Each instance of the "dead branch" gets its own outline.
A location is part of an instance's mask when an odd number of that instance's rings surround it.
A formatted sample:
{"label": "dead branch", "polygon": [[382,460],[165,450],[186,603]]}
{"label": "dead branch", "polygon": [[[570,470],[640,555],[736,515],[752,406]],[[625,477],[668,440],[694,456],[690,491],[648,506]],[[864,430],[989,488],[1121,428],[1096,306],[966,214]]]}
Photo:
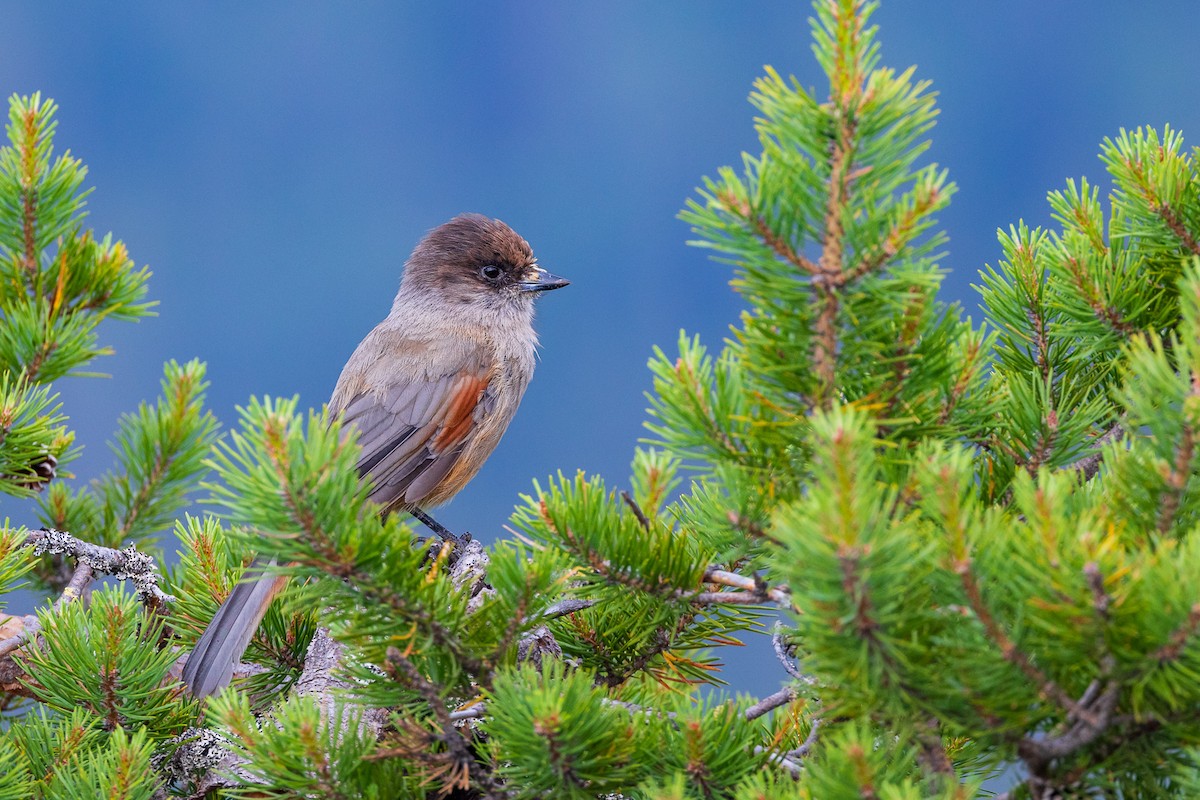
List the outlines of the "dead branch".
{"label": "dead branch", "polygon": [[786,687],[761,700],[746,710],[745,714],[746,720],[753,720],[779,707],[790,703],[798,697],[791,687]]}
{"label": "dead branch", "polygon": [[65,532],[50,528],[28,532],[24,545],[32,548],[36,554],[66,555],[75,558],[79,563],[86,564],[97,574],[110,575],[121,581],[129,580],[134,584],[141,602],[153,611],[162,612],[175,601],[174,597],[163,592],[158,583],[159,579],[156,562],[152,556],[140,552],[132,545],[121,550],[100,546],[83,541]]}
{"label": "dead branch", "polygon": [[[110,575],[119,580],[134,582],[140,602],[152,611],[162,613],[176,599],[159,588],[156,562],[152,556],[139,552],[133,545],[121,550],[91,544],[62,531],[47,528],[28,532],[22,545],[32,549],[35,554],[65,555],[76,559],[76,565],[65,587],[51,607],[55,613],[81,598],[97,575]],[[40,622],[34,614],[8,619],[0,631],[7,635],[0,643],[0,691],[29,695],[29,690],[22,681],[25,677],[25,669],[12,657],[16,652],[35,639],[41,632]]]}

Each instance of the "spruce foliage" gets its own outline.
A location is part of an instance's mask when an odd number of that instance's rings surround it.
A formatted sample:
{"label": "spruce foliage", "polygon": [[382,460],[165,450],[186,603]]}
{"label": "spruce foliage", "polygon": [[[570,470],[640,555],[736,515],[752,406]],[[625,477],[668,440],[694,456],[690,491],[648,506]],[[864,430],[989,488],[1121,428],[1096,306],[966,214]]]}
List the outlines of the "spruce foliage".
{"label": "spruce foliage", "polygon": [[[160,399],[121,419],[114,470],[86,487],[69,484],[73,439],[51,383],[102,354],[97,323],[146,315],[146,278],[119,242],[82,230],[84,167],[68,155],[53,157],[54,107],[37,96],[10,100],[9,146],[0,151],[0,485],[10,495],[40,494],[41,522],[102,546],[64,563],[64,546],[16,527],[0,529],[0,594],[29,574],[54,591],[51,607],[0,628],[0,687],[11,715],[0,741],[0,797],[677,798],[964,798],[987,796],[1000,781],[1006,797],[1191,797],[1200,787],[1196,748],[1200,735],[1200,533],[1200,180],[1196,153],[1174,129],[1123,131],[1100,146],[1110,192],[1082,178],[1048,194],[1054,226],[1035,230],[1018,221],[1000,231],[997,263],[980,271],[983,324],[938,298],[946,238],[935,219],[955,193],[946,170],[927,160],[937,110],[929,83],[884,66],[869,1],[815,2],[812,47],[828,85],[814,90],[769,68],[751,92],[761,149],[706,179],[681,213],[695,240],[728,267],[747,308],[719,349],[688,334],[650,357],[648,438],[634,449],[627,482],[575,473],[534,482],[513,513],[513,538],[491,546],[423,540],[405,518],[380,519],[356,473],[357,442],[335,419],[286,399],[252,398],[225,439],[203,406],[204,366],[167,364]],[[200,704],[181,689],[177,662],[254,559],[293,579],[256,634],[233,688]],[[726,689],[722,653],[752,638],[769,641],[780,691],[755,699]],[[183,548],[161,591],[130,563],[171,528]],[[87,588],[104,571],[135,577],[135,587]],[[200,483],[211,504],[204,515],[178,517]]]}

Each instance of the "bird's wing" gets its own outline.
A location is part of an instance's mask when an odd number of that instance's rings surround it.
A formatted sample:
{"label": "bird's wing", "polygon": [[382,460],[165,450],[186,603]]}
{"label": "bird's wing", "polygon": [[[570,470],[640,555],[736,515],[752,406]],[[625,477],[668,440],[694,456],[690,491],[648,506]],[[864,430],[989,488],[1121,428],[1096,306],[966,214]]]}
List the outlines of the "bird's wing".
{"label": "bird's wing", "polygon": [[[358,467],[360,475],[369,477],[373,487],[369,498],[389,509],[404,505],[418,505],[450,471],[472,439],[481,415],[491,404],[489,386],[494,371],[482,347],[456,351],[452,358],[429,358],[434,345],[408,347],[389,353],[387,374],[350,394],[343,404],[337,391],[330,411],[340,413],[344,424],[356,426],[362,451]],[[404,381],[398,376],[421,376]],[[440,369],[430,370],[432,363],[439,364]]]}

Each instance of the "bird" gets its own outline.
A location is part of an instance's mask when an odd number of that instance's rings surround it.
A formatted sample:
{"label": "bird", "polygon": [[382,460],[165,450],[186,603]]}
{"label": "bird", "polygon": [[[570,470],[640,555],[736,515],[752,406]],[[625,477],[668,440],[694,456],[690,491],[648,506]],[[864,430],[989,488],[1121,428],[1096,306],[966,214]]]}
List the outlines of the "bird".
{"label": "bird", "polygon": [[[379,505],[381,515],[407,511],[443,538],[457,539],[425,511],[449,500],[475,476],[511,423],[534,372],[539,340],[533,326],[535,297],[570,283],[540,267],[529,244],[504,222],[478,214],[462,214],[427,232],[408,257],[390,313],[363,339],[344,366],[328,404],[330,419],[341,419],[344,436],[355,430],[361,453],[357,466],[361,480],[370,482],[368,499]],[[267,566],[255,562],[225,600],[194,647],[181,673],[190,693],[201,699],[227,686],[272,599],[286,586],[286,576],[272,575]]]}

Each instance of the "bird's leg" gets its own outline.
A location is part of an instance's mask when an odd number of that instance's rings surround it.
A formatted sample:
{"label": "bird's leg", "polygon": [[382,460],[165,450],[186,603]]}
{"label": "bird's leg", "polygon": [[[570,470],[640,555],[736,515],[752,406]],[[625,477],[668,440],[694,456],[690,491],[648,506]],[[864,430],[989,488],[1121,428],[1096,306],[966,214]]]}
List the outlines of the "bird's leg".
{"label": "bird's leg", "polygon": [[451,532],[419,508],[410,508],[409,513],[428,528],[442,538],[443,541],[461,544],[470,541],[470,534],[467,533],[460,537]]}

